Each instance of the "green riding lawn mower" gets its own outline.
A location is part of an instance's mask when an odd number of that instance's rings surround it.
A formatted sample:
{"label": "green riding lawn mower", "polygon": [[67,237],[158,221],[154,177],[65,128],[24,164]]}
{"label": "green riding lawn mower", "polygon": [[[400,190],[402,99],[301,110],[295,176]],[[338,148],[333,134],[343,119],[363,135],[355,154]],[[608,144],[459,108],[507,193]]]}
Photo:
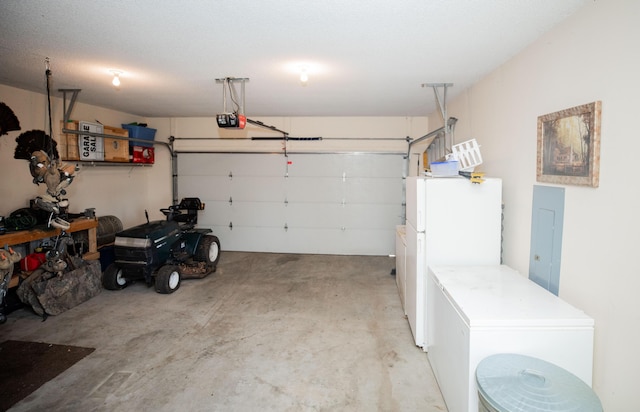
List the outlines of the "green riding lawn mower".
{"label": "green riding lawn mower", "polygon": [[178,289],[182,279],[202,278],[215,271],[220,257],[220,243],[218,238],[211,234],[212,230],[207,228],[196,228],[198,211],[205,209],[199,198],[183,198],[180,203],[161,210],[166,217],[166,220],[150,221],[147,214],[147,223],[116,233],[114,248],[114,261],[103,271],[102,284],[107,290],[119,290],[136,281],[144,280],[149,286],[154,285],[157,292],[169,295]]}

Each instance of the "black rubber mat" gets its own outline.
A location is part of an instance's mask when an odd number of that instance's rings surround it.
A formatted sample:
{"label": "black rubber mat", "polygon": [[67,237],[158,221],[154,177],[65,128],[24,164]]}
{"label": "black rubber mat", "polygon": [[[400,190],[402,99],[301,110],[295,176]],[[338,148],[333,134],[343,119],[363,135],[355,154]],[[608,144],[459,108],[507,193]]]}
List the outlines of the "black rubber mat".
{"label": "black rubber mat", "polygon": [[0,411],[5,411],[13,405],[23,399],[43,385],[94,351],[96,349],[36,342],[29,342],[9,340],[0,343]]}

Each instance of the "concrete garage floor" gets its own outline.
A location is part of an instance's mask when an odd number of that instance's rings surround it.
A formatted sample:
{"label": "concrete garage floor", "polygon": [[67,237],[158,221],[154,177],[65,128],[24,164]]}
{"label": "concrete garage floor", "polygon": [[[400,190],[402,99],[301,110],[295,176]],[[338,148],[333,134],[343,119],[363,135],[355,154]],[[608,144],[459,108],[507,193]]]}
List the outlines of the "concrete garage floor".
{"label": "concrete garage floor", "polygon": [[140,282],[120,291],[103,291],[96,297],[58,316],[51,316],[44,322],[29,310],[21,309],[10,314],[6,324],[0,326],[1,339],[35,341],[97,348],[94,352],[14,406],[11,411],[353,411],[447,411],[425,353],[414,345],[407,321],[402,312],[394,277],[389,274],[395,261],[388,257],[307,255],[231,252],[223,252],[216,272],[203,279],[185,280],[173,295],[162,295]]}

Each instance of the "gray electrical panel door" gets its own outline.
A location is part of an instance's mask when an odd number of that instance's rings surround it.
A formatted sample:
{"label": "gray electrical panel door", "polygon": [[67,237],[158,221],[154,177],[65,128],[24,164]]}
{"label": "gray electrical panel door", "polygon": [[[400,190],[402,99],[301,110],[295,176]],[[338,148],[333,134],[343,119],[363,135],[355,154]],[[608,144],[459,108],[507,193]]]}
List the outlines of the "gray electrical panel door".
{"label": "gray electrical panel door", "polygon": [[403,155],[358,153],[334,154],[291,154],[287,155],[264,153],[179,153],[178,158],[178,197],[199,197],[206,208],[199,214],[198,226],[211,228],[220,239],[223,250],[296,253],[383,255],[394,254],[396,226],[402,224],[403,206],[403,181],[404,159]]}
{"label": "gray electrical panel door", "polygon": [[534,186],[533,195],[530,262],[529,267],[529,279],[558,296],[559,287],[562,241],[564,205],[564,188],[544,186]]}

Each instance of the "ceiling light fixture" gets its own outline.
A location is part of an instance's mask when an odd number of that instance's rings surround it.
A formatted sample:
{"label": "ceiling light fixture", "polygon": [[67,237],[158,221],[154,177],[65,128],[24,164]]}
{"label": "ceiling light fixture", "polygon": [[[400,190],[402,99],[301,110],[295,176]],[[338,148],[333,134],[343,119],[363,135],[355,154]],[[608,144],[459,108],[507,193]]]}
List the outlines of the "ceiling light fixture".
{"label": "ceiling light fixture", "polygon": [[310,60],[295,60],[284,63],[282,67],[283,71],[289,76],[296,76],[290,79],[298,79],[300,86],[306,86],[313,75],[314,78],[314,85],[317,76],[324,76],[329,73],[329,69],[325,64]]}
{"label": "ceiling light fixture", "polygon": [[300,81],[302,85],[302,86],[306,86],[308,82],[309,78],[307,68],[306,66],[303,66],[300,71]]}
{"label": "ceiling light fixture", "polygon": [[122,74],[122,71],[116,70],[110,70],[110,71],[113,75],[112,83],[114,87],[119,87],[121,83],[119,75]]}

